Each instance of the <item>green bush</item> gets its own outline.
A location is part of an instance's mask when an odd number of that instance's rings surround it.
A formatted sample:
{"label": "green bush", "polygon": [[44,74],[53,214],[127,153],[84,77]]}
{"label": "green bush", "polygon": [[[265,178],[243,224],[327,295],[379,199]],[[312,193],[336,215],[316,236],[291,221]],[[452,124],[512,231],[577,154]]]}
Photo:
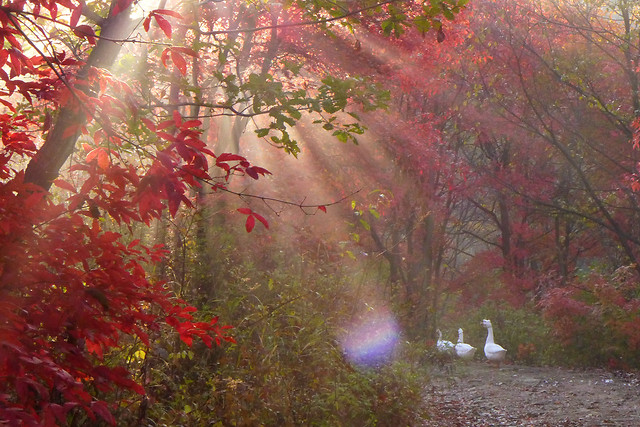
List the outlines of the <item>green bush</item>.
{"label": "green bush", "polygon": [[280,268],[265,272],[248,261],[227,273],[233,280],[225,284],[225,299],[201,307],[204,316],[214,312],[228,323],[235,325],[233,332],[237,344],[211,349],[199,344],[190,349],[178,342],[157,343],[170,354],[165,360],[158,360],[151,373],[154,404],[149,409],[149,418],[155,425],[185,425],[194,426],[225,425],[308,425],[312,426],[339,425],[380,426],[396,424],[413,425],[424,415],[420,406],[426,375],[417,358],[420,351],[406,343],[400,347],[389,364],[376,367],[362,368],[349,363],[339,343],[343,325],[352,321],[362,300],[351,293],[347,275],[321,273],[311,262],[301,270],[299,265],[289,271]]}

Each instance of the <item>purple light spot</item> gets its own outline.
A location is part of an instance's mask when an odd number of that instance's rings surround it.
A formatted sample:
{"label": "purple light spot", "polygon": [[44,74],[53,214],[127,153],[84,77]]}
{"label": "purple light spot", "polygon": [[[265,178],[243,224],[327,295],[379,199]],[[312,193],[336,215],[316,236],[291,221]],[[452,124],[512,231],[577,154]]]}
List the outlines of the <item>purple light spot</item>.
{"label": "purple light spot", "polygon": [[345,354],[349,361],[355,364],[363,366],[373,366],[386,363],[391,360],[400,337],[399,328],[397,323],[390,313],[372,313],[358,323],[347,329],[347,332],[341,341]]}

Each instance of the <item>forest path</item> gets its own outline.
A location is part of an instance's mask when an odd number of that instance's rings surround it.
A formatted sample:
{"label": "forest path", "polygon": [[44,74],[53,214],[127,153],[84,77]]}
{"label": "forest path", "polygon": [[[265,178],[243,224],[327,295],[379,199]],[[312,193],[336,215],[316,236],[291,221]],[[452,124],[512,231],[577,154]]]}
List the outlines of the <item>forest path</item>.
{"label": "forest path", "polygon": [[534,367],[518,365],[503,365],[498,369],[485,362],[456,363],[452,368],[452,372],[438,371],[433,372],[432,380],[426,389],[426,400],[433,417],[424,424],[428,427],[497,426],[568,426],[572,427],[613,426],[629,427],[640,426],[640,378],[630,374],[616,374],[602,370],[576,370],[554,367]]}

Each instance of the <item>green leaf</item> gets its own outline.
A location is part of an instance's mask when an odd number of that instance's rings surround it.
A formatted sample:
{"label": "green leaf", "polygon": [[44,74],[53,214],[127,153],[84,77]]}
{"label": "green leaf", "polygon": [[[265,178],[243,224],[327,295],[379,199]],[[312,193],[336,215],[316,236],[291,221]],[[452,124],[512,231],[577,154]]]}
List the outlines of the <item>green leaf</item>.
{"label": "green leaf", "polygon": [[261,138],[266,136],[268,135],[270,130],[266,128],[261,128],[263,129],[257,129],[255,132],[257,136],[257,137]]}
{"label": "green leaf", "polygon": [[334,136],[340,141],[344,143],[346,143],[348,140],[349,136],[348,132],[342,130],[338,130],[334,132],[333,131],[333,136]]}
{"label": "green leaf", "polygon": [[449,8],[449,7],[443,4],[442,6],[442,10],[444,17],[450,20],[454,20],[455,18],[454,14],[452,12]]}
{"label": "green leaf", "polygon": [[392,21],[389,19],[386,20],[381,23],[381,28],[385,36],[390,36],[391,33],[393,29],[393,21]]}

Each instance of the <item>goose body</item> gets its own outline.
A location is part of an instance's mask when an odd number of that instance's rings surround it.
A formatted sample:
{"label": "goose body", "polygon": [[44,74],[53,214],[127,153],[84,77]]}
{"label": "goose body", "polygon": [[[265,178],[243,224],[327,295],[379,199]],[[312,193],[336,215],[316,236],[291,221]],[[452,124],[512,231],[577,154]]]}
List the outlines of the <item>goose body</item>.
{"label": "goose body", "polygon": [[463,329],[459,327],[458,332],[458,342],[454,347],[456,355],[460,358],[465,359],[472,359],[477,349],[469,344],[465,343],[464,344]]}
{"label": "goose body", "polygon": [[454,352],[454,345],[451,341],[445,340],[442,339],[442,334],[440,330],[438,328],[437,332],[438,336],[438,339],[436,345],[437,350],[441,353],[453,354]]}
{"label": "goose body", "polygon": [[507,350],[502,347],[494,342],[494,337],[493,332],[492,325],[490,320],[484,319],[482,322],[483,326],[488,330],[486,342],[484,348],[485,355],[490,362],[495,362],[499,365],[505,358]]}

